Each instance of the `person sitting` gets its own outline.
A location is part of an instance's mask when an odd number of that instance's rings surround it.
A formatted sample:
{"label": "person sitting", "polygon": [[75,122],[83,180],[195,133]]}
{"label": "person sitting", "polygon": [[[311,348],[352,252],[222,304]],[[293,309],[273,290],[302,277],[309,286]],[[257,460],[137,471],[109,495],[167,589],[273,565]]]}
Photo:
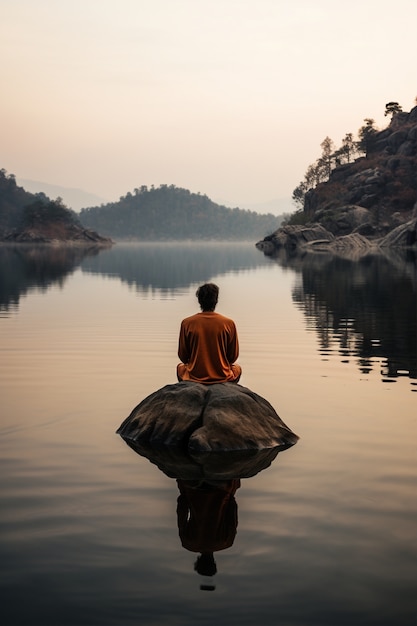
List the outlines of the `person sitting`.
{"label": "person sitting", "polygon": [[234,321],[214,311],[218,301],[219,287],[211,282],[199,287],[196,294],[201,310],[202,311],[184,319],[181,323],[179,338],[178,355],[181,361],[177,367],[177,376],[179,381],[192,381],[207,384],[230,382],[238,382],[242,372],[241,366],[235,362],[239,354],[239,345],[237,331]]}

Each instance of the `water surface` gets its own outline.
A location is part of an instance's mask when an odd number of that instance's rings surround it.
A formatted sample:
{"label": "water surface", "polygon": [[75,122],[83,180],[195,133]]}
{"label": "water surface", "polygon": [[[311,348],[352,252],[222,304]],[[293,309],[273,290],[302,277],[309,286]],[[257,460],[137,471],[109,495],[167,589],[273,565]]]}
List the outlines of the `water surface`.
{"label": "water surface", "polygon": [[[269,259],[250,244],[120,244],[102,252],[24,247],[0,247],[1,547],[2,624],[13,625],[75,625],[186,624],[318,626],[354,625],[401,626],[416,622],[417,531],[416,438],[417,403],[416,264],[406,259],[376,257],[357,262],[325,257],[310,259]],[[210,279],[221,287],[218,311],[236,319],[241,347],[242,383],[266,398],[301,439],[294,447],[279,453],[270,466],[250,478],[243,478],[234,495],[238,524],[229,528],[232,545],[214,554],[218,572],[208,581],[215,591],[200,590],[201,577],[193,568],[198,554],[182,546],[178,525],[179,483],[128,447],[114,432],[121,422],[143,398],[165,384],[175,382],[176,352],[180,320],[196,311],[196,286]]]}

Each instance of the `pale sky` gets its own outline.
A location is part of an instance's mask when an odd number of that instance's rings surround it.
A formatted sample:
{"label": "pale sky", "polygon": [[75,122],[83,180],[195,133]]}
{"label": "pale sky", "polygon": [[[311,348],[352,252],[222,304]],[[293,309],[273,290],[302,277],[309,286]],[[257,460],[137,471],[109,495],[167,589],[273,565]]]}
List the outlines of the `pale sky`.
{"label": "pale sky", "polygon": [[320,144],[327,135],[339,146],[346,133],[356,133],[367,116],[373,118],[380,129],[386,126],[385,103],[397,100],[406,112],[414,106],[417,93],[417,2],[413,0],[352,0],[348,3],[321,0],[0,0],[1,116],[0,166],[18,178],[82,189],[112,201],[142,185],[174,184],[206,195],[229,206],[251,207],[278,198],[291,198],[292,191],[321,152]]}

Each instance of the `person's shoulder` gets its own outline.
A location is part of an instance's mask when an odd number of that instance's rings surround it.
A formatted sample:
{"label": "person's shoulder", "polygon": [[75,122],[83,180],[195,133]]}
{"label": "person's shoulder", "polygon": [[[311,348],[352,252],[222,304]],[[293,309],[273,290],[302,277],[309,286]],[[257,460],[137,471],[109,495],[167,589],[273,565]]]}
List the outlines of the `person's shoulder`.
{"label": "person's shoulder", "polygon": [[216,316],[218,316],[218,320],[219,319],[223,322],[228,324],[235,325],[235,323],[233,319],[222,314],[218,313],[216,313]]}
{"label": "person's shoulder", "polygon": [[194,321],[199,318],[200,314],[199,313],[195,313],[197,314],[194,314],[185,318],[182,320],[182,324],[187,324]]}

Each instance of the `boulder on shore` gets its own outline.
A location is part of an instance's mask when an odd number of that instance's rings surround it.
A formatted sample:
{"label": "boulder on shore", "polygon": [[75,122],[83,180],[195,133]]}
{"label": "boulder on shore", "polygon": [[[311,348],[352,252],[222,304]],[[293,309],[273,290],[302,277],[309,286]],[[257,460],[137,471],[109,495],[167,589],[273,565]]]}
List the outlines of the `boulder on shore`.
{"label": "boulder on shore", "polygon": [[299,438],[281,419],[269,402],[249,389],[235,383],[223,383],[208,385],[192,382],[182,382],[174,384],[167,385],[145,398],[122,423],[117,432],[127,443],[136,442],[149,445],[177,447],[193,452],[212,452],[246,450],[257,450],[294,445]]}
{"label": "boulder on shore", "polygon": [[311,225],[289,225],[281,228],[271,236],[266,237],[263,241],[257,242],[256,246],[259,250],[263,251],[266,256],[275,256],[278,251],[283,250],[289,253],[331,253],[342,257],[353,258],[363,256],[375,250],[378,245],[357,232],[353,232],[347,235],[341,236],[336,236],[331,232],[326,230],[322,224],[313,224]]}
{"label": "boulder on shore", "polygon": [[379,245],[382,247],[404,247],[417,249],[417,217],[415,217],[407,222],[398,226],[389,233],[381,240]]}

